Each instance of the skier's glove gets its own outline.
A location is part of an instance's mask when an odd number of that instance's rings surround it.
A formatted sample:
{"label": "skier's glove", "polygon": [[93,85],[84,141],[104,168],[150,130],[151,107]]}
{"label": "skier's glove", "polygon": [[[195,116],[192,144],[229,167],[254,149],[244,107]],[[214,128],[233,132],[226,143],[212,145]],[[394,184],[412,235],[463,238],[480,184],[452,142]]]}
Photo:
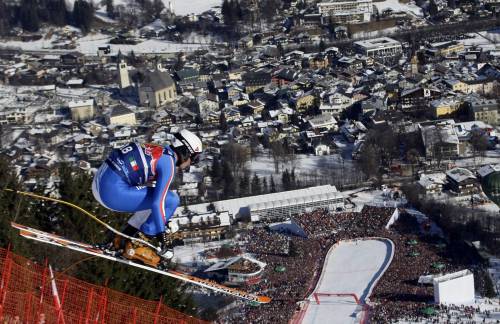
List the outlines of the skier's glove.
{"label": "skier's glove", "polygon": [[172,234],[178,231],[179,229],[178,223],[173,221],[169,221],[168,224],[168,230],[167,230],[169,234]]}

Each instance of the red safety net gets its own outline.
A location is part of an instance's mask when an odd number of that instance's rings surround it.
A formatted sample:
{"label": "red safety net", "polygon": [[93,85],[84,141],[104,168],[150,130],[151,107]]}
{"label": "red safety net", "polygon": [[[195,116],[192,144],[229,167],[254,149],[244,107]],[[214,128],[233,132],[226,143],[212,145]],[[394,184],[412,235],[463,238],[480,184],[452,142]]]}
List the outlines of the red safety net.
{"label": "red safety net", "polygon": [[61,273],[53,273],[47,264],[41,265],[23,257],[13,254],[10,250],[0,249],[0,319],[7,323],[55,323],[59,324],[88,323],[121,323],[148,323],[159,324],[182,323],[207,323],[196,318],[187,315],[166,306],[161,301],[153,301],[141,299],[101,286],[96,286]]}

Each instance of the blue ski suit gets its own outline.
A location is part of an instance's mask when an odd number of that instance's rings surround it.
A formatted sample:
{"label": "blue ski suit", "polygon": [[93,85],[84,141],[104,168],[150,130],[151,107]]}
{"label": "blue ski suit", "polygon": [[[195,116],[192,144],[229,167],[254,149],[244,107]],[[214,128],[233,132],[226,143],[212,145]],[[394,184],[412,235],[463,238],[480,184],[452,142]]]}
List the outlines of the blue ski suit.
{"label": "blue ski suit", "polygon": [[[97,201],[105,207],[118,212],[137,212],[151,210],[150,214],[138,229],[146,235],[156,235],[165,231],[167,222],[171,217],[179,205],[179,198],[177,194],[169,190],[175,174],[176,156],[171,148],[153,144],[140,144],[132,142],[118,149],[113,150],[94,176],[92,187],[93,194]],[[146,186],[153,181],[157,181],[155,187]]]}

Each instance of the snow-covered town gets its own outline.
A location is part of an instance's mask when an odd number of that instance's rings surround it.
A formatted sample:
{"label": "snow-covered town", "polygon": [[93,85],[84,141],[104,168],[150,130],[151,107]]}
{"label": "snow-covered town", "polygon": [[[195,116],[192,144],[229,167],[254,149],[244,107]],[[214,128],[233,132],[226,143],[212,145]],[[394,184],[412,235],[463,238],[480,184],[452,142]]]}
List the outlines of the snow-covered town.
{"label": "snow-covered town", "polygon": [[[0,0],[0,213],[4,230],[0,230],[0,319],[7,323],[60,323],[88,321],[147,323],[173,322],[206,323],[500,323],[500,3],[493,0],[322,0],[140,0],[12,0]],[[76,297],[66,292],[68,279],[104,288]],[[109,289],[141,304],[156,301],[158,307],[122,305]],[[29,262],[40,266],[42,277],[30,270]],[[37,278],[21,276],[14,266]],[[40,301],[40,307],[31,307],[34,298]],[[140,268],[127,273],[130,263]],[[100,256],[109,260],[87,261]]]}

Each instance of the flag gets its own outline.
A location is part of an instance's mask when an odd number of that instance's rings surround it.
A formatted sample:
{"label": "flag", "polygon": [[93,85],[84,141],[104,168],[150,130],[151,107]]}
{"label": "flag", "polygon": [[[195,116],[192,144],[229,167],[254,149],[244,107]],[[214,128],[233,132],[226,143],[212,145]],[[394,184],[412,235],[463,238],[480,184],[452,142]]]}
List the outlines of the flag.
{"label": "flag", "polygon": [[131,166],[133,167],[131,168],[135,171],[138,171],[139,169],[139,168],[134,158],[133,157],[129,157],[129,161]]}

